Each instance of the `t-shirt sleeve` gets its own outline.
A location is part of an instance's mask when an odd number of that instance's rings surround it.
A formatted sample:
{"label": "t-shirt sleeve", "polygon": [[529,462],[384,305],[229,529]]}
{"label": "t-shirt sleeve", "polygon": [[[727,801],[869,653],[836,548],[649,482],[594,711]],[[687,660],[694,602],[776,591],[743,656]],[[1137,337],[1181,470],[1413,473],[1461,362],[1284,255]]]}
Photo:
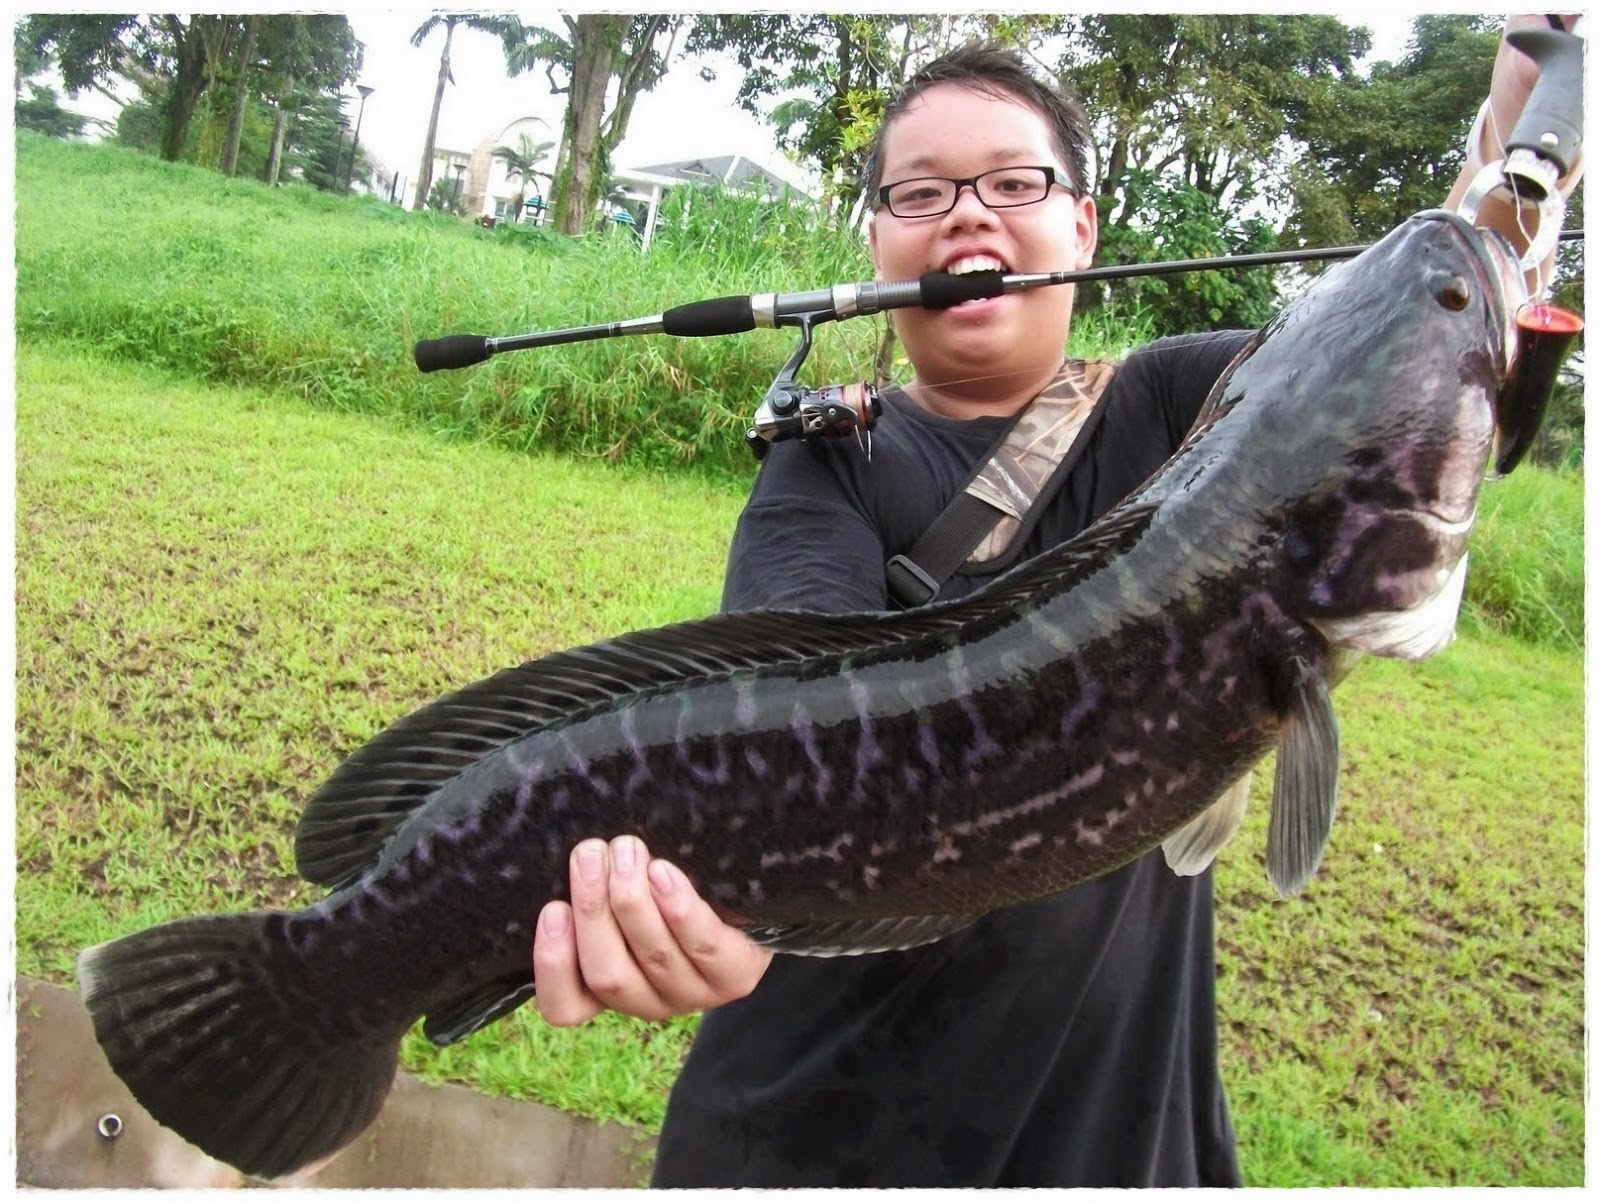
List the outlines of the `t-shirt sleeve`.
{"label": "t-shirt sleeve", "polygon": [[724,612],[762,608],[840,612],[887,609],[883,542],[854,495],[850,483],[832,448],[795,442],[774,444],[764,461],[749,500],[738,521],[730,549],[722,602]]}
{"label": "t-shirt sleeve", "polygon": [[1236,357],[1256,335],[1254,331],[1232,330],[1161,338],[1128,355],[1123,371],[1133,375],[1124,382],[1150,401],[1155,417],[1164,424],[1169,446],[1175,448],[1192,427],[1213,385]]}

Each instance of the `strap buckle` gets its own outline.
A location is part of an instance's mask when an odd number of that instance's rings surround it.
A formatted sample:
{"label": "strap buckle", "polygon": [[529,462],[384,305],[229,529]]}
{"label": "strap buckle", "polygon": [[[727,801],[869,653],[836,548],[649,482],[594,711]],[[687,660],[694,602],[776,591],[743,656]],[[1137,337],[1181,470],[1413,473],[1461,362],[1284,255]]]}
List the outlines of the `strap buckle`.
{"label": "strap buckle", "polygon": [[886,579],[890,595],[904,608],[908,609],[926,604],[937,595],[940,585],[926,570],[903,554],[897,554],[888,560],[886,566]]}

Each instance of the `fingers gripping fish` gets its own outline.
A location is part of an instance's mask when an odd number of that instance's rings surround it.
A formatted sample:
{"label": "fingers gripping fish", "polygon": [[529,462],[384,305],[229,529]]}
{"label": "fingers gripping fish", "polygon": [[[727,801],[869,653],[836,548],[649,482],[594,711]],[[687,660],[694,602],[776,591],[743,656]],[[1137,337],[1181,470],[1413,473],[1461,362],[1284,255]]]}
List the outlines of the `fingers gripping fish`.
{"label": "fingers gripping fish", "polygon": [[965,599],[901,615],[735,614],[634,634],[511,668],[402,719],[352,756],[311,800],[296,837],[300,872],[333,891],[308,909],[184,919],[86,950],[78,968],[84,999],[111,1066],[158,1121],[249,1174],[278,1177],[336,1153],[374,1119],[393,1078],[401,1035],[421,1016],[432,1039],[449,1043],[509,1012],[531,995],[530,934],[541,906],[565,894],[568,851],[580,839],[633,833],[683,869],[723,916],[779,950],[822,956],[934,941],[996,908],[1051,894],[1115,869],[1162,844],[1177,871],[1200,871],[1239,825],[1246,774],[1271,749],[1278,753],[1266,865],[1279,892],[1299,890],[1318,867],[1337,803],[1338,733],[1329,690],[1357,654],[1425,658],[1451,640],[1465,577],[1466,543],[1486,462],[1509,471],[1528,433],[1496,451],[1496,422],[1516,421],[1514,312],[1525,299],[1514,255],[1504,242],[1443,211],[1423,213],[1311,287],[1265,328],[1218,383],[1184,445],[1143,488],[1087,531]]}

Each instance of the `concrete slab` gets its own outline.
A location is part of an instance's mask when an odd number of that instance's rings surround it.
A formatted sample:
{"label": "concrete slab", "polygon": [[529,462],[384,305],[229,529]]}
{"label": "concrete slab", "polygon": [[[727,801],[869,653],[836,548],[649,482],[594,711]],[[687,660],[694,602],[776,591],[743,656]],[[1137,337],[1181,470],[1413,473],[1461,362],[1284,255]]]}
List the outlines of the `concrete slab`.
{"label": "concrete slab", "polygon": [[[534,1103],[490,1098],[460,1086],[430,1086],[402,1072],[375,1125],[317,1173],[269,1185],[303,1187],[631,1187],[645,1183],[654,1143],[627,1126],[597,1122]],[[45,1187],[219,1187],[263,1185],[214,1160],[154,1122],[109,1069],[75,991],[21,977],[17,981],[17,1184]]]}

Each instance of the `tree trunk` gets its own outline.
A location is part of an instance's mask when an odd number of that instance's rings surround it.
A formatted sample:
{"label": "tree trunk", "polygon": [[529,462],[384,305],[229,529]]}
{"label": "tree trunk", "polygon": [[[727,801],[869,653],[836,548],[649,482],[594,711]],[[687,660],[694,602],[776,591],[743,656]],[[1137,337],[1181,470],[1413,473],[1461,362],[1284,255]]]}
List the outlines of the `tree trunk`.
{"label": "tree trunk", "polygon": [[450,48],[453,35],[453,22],[447,20],[445,26],[445,41],[441,56],[435,96],[424,145],[413,206],[414,212],[424,209],[432,182],[435,145],[438,121],[445,89],[450,76]]}
{"label": "tree trunk", "polygon": [[269,187],[276,186],[281,169],[282,153],[285,139],[288,116],[288,107],[292,101],[295,84],[295,76],[291,73],[287,78],[284,88],[277,105],[270,150],[264,178]]}
{"label": "tree trunk", "polygon": [[629,16],[586,15],[575,18],[572,42],[573,55],[572,76],[564,125],[561,173],[558,178],[555,201],[555,225],[561,233],[579,236],[588,230],[599,194],[597,172],[605,98]]}
{"label": "tree trunk", "polygon": [[223,154],[222,171],[228,177],[235,177],[249,88],[249,77],[260,18],[259,14],[252,14],[248,20],[244,41],[237,62],[237,77],[234,93],[234,103]]}
{"label": "tree trunk", "polygon": [[[567,107],[555,181],[553,222],[560,232],[577,236],[588,229],[603,189],[602,169],[624,136],[638,94],[653,87],[660,77],[652,51],[658,34],[678,19],[666,14],[651,17],[624,56],[624,42],[638,17],[626,16],[586,15],[568,19],[573,57]],[[618,82],[618,101],[608,118],[605,112],[606,94],[614,76]],[[670,45],[659,61],[664,62],[670,55]]]}
{"label": "tree trunk", "polygon": [[166,105],[161,153],[164,160],[175,163],[182,158],[187,144],[190,123],[206,81],[207,51],[205,38],[192,26],[208,18],[201,17],[191,18],[191,28],[186,29],[177,17],[162,17],[157,20],[169,21],[177,51],[177,72],[171,86]]}

